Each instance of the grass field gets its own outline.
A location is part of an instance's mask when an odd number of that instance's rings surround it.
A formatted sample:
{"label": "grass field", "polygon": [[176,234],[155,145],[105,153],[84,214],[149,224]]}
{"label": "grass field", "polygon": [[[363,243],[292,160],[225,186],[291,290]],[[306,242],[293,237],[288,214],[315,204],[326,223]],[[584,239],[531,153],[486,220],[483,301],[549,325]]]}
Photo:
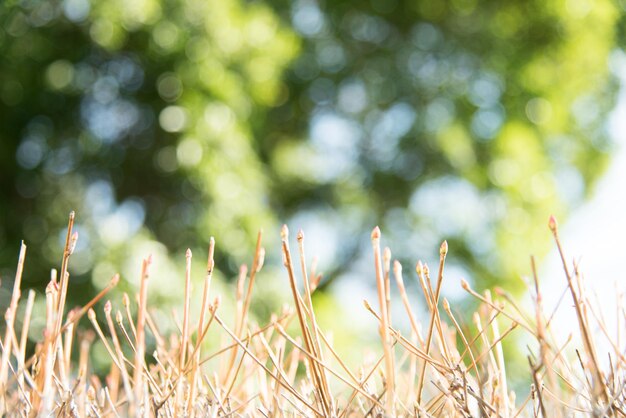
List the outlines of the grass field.
{"label": "grass field", "polygon": [[[465,281],[461,287],[475,300],[476,311],[456,310],[441,294],[449,245],[441,243],[439,265],[432,269],[418,261],[410,276],[418,279],[429,315],[418,318],[405,289],[402,265],[392,259],[390,249],[380,247],[381,231],[376,227],[372,232],[372,280],[377,286],[377,299],[363,303],[378,325],[380,357],[365,356],[361,367],[351,368],[354,359],[341,358],[330,334],[318,326],[312,297],[322,277],[306,262],[304,233],[296,233],[297,248],[292,252],[288,228],[283,226],[281,251],[292,298],[291,305],[274,314],[266,324],[257,324],[248,316],[257,274],[263,268],[265,253],[260,232],[250,269],[242,268],[235,289],[234,315],[222,316],[221,297],[211,292],[215,242],[211,240],[202,293],[191,291],[191,251],[187,252],[186,274],[180,285],[186,288],[173,332],[165,334],[155,319],[159,306],[149,306],[151,256],[142,261],[139,293],[109,302],[106,295],[121,281],[117,274],[87,305],[67,311],[66,298],[71,291],[71,256],[78,238],[71,213],[60,271],[53,271],[45,293],[46,317],[42,338],[33,344],[28,338],[36,292],[21,293],[20,283],[27,250],[22,243],[10,305],[5,310],[0,371],[0,411],[3,416],[139,417],[158,416],[168,417],[293,416],[328,417],[396,416],[444,417],[612,417],[625,416],[625,345],[620,331],[626,319],[623,303],[615,313],[616,333],[607,329],[601,305],[592,303],[577,265],[568,262],[560,242],[556,220],[550,217],[549,225],[563,262],[564,276],[568,291],[558,309],[571,311],[571,321],[578,334],[557,341],[553,327],[554,313],[543,308],[541,285],[531,258],[533,311],[525,311],[505,289],[475,290]],[[107,376],[97,376],[91,367],[93,346],[103,344],[111,365]],[[389,317],[390,304],[402,304],[410,325],[410,332],[402,334]],[[525,366],[509,361],[504,340],[530,341],[515,354],[527,358]],[[518,398],[510,386],[511,377],[527,382],[529,396]],[[199,316],[190,310],[192,297],[201,300]],[[392,301],[391,286],[397,286],[401,298]],[[207,344],[209,339],[220,341],[219,346]]]}

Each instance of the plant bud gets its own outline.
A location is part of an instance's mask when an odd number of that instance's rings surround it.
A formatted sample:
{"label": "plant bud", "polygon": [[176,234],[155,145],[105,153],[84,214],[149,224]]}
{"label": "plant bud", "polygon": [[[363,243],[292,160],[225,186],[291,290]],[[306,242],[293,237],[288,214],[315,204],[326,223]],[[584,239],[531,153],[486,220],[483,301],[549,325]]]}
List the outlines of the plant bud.
{"label": "plant bud", "polygon": [[397,260],[394,260],[393,267],[393,269],[394,273],[400,275],[402,272],[402,267],[401,263]]}
{"label": "plant bud", "polygon": [[549,219],[549,221],[548,225],[550,230],[554,233],[556,232],[558,228],[558,224],[556,219],[552,214]]}
{"label": "plant bud", "polygon": [[372,309],[370,303],[365,299],[364,298],[363,303],[364,306],[367,310],[371,310]]}
{"label": "plant bud", "polygon": [[416,265],[415,270],[418,276],[421,276],[423,273],[423,265],[421,261],[422,260],[419,260]]}
{"label": "plant bud", "polygon": [[112,278],[110,282],[111,287],[112,286],[116,286],[119,282],[120,278],[119,274],[115,274]]}
{"label": "plant bud", "polygon": [[444,257],[447,255],[448,249],[448,244],[446,240],[444,240],[440,247],[440,255]]}

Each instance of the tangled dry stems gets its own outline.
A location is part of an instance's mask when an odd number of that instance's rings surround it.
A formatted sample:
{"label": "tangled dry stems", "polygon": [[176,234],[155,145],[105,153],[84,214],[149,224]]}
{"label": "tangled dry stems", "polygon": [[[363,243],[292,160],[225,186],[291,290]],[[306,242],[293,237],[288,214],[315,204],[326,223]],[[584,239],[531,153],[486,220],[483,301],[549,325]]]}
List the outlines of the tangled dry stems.
{"label": "tangled dry stems", "polygon": [[[28,355],[28,334],[35,297],[33,290],[28,293],[21,330],[15,329],[15,318],[21,299],[20,285],[27,247],[22,243],[10,305],[5,309],[5,327],[0,368],[0,411],[4,416],[137,417],[181,417],[280,416],[343,417],[379,416],[514,417],[624,416],[625,357],[619,336],[612,338],[601,321],[597,321],[609,345],[609,369],[603,370],[598,358],[598,336],[591,333],[590,316],[598,318],[597,309],[588,298],[577,265],[569,266],[562,248],[555,219],[550,217],[549,226],[562,259],[565,275],[581,337],[560,342],[553,336],[551,318],[543,310],[540,286],[532,258],[534,315],[527,315],[503,289],[495,289],[496,298],[488,291],[477,293],[464,280],[461,287],[480,304],[472,316],[457,318],[441,293],[448,243],[441,244],[438,270],[433,282],[428,266],[418,261],[415,271],[429,314],[419,322],[405,288],[401,263],[392,261],[390,249],[380,250],[380,229],[374,228],[372,238],[378,307],[363,302],[378,325],[383,354],[376,360],[362,365],[357,371],[349,369],[317,322],[312,297],[322,277],[307,266],[302,230],[297,235],[299,266],[292,259],[287,226],[282,229],[282,252],[294,305],[275,316],[263,327],[248,322],[248,315],[255,277],[264,265],[265,252],[260,232],[251,268],[241,267],[237,285],[235,317],[230,322],[221,317],[219,296],[210,300],[215,240],[211,239],[199,318],[190,317],[191,251],[186,253],[185,293],[182,321],[173,335],[161,335],[147,304],[152,257],[143,260],[138,294],[132,299],[125,293],[122,299],[123,310],[113,310],[111,302],[106,301],[100,322],[93,308],[120,282],[117,275],[88,304],[65,313],[66,296],[70,290],[69,260],[79,236],[73,231],[74,215],[70,215],[60,274],[53,270],[45,295],[46,314],[43,338]],[[528,368],[515,370],[516,377],[526,376],[530,386],[529,396],[517,400],[507,381],[507,357],[501,343],[519,328],[536,342],[527,354]],[[89,354],[96,337],[102,342],[112,362],[109,374],[102,380],[90,372]],[[390,303],[402,303],[410,325],[410,333],[405,335],[393,325],[389,313]],[[229,342],[211,354],[202,346],[209,331],[216,329],[228,337]],[[86,313],[94,332],[77,333],[76,324]],[[400,301],[391,301],[391,276],[399,289]],[[291,335],[286,329],[297,320],[298,335]],[[146,348],[146,333],[156,341],[155,347]],[[619,308],[618,327],[626,316],[623,305]],[[219,368],[211,370],[206,363],[218,358]]]}

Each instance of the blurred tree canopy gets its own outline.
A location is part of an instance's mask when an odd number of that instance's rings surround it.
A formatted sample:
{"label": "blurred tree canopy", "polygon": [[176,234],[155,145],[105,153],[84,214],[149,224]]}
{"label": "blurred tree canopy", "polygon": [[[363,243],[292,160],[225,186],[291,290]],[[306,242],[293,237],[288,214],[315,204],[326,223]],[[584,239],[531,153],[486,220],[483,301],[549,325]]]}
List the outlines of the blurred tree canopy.
{"label": "blurred tree canopy", "polygon": [[211,234],[217,238],[222,268],[248,260],[258,227],[273,231],[279,219],[327,240],[319,247],[325,266],[337,275],[353,268],[373,226],[378,223],[400,258],[410,262],[436,253],[440,240],[449,239],[457,267],[487,281],[527,271],[528,252],[544,253],[548,242],[544,225],[549,213],[562,214],[582,200],[605,165],[610,149],[604,122],[618,87],[608,68],[617,54],[616,35],[623,19],[618,3],[608,1],[546,0],[405,2],[397,0],[338,1],[128,0],[17,0],[0,5],[0,262],[5,277],[15,263],[20,238],[30,244],[25,282],[43,287],[49,267],[58,263],[67,213],[74,208],[78,214],[79,243],[72,269],[75,286],[96,286],[145,241],[158,240],[175,254],[187,247],[205,249]]}

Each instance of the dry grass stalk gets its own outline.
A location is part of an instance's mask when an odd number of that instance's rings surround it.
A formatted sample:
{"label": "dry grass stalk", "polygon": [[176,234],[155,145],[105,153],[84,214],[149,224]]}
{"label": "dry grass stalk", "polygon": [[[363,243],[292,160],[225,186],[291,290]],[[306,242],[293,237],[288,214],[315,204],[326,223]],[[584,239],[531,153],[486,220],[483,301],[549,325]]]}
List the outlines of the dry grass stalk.
{"label": "dry grass stalk", "polygon": [[134,413],[137,417],[141,416],[141,410],[142,406],[147,409],[147,406],[143,398],[144,390],[144,381],[143,370],[145,362],[145,322],[147,302],[147,298],[149,271],[150,264],[152,263],[152,255],[142,261],[140,281],[139,306],[137,315],[136,336],[136,340],[135,344],[136,348],[134,366],[134,374],[133,379],[135,387],[134,394]]}
{"label": "dry grass stalk", "polygon": [[72,232],[75,218],[75,211],[70,212],[63,256],[61,268],[61,281],[59,286],[60,292],[57,302],[56,311],[56,324],[54,329],[53,346],[53,351],[55,351],[58,337],[60,333],[63,317],[69,282],[69,275],[68,270],[70,257],[73,252],[77,242],[78,236],[77,232]]}
{"label": "dry grass stalk", "polygon": [[[312,288],[308,278],[304,245],[304,232],[299,229],[297,236],[303,281],[306,305],[308,316],[313,330],[312,335],[312,346],[314,354],[324,363],[324,355],[320,341],[320,335],[323,339],[323,333],[320,332],[317,322],[312,301]],[[322,368],[320,371],[320,375],[323,387],[323,391],[329,400],[330,406],[329,404],[330,411],[334,411],[334,402],[330,390],[326,370]]]}
{"label": "dry grass stalk", "polygon": [[[289,231],[286,225],[283,225],[281,232],[282,247],[283,253],[283,261],[288,273],[290,285],[296,307],[296,311],[303,336],[306,351],[311,352],[315,350],[312,341],[310,330],[308,326],[304,312],[305,308],[298,290],[294,272],[288,240]],[[320,406],[324,412],[323,416],[335,415],[329,398],[329,394],[323,384],[324,378],[320,375],[322,374],[316,362],[309,358],[308,366],[313,379]]]}
{"label": "dry grass stalk", "polygon": [[593,383],[592,392],[597,404],[601,403],[609,408],[608,401],[609,399],[604,377],[600,371],[594,342],[590,334],[587,317],[584,313],[584,309],[581,298],[574,286],[573,281],[559,237],[558,232],[558,223],[552,215],[549,220],[549,227],[553,234],[563,265],[563,269],[567,280],[567,284],[574,303],[575,310],[579,325],[580,331],[589,360],[590,365],[593,378]]}
{"label": "dry grass stalk", "polygon": [[[429,288],[427,294],[430,295],[430,300],[429,307],[431,314],[428,331],[426,339],[425,348],[426,354],[429,354],[431,346],[434,328],[436,325],[440,333],[441,333],[440,329],[438,325],[440,322],[438,315],[438,302],[443,280],[443,269],[445,262],[445,258],[447,254],[448,248],[447,242],[445,240],[440,247],[440,265],[436,290],[433,294],[429,279],[427,283]],[[423,387],[426,375],[426,369],[427,363],[423,362],[420,369],[417,390],[417,404],[421,402]],[[428,276],[427,271],[427,266],[424,271],[426,277]],[[427,295],[427,300],[429,299]]]}
{"label": "dry grass stalk", "polygon": [[[129,375],[126,365],[126,360],[123,353],[122,347],[118,338],[111,315],[112,307],[110,301],[107,301],[104,308],[106,320],[115,350],[115,355],[116,363],[119,367],[122,377],[124,392],[129,402],[133,402],[133,393]],[[117,388],[115,388],[115,392],[117,393]]]}
{"label": "dry grass stalk", "polygon": [[6,407],[4,401],[7,389],[6,384],[8,374],[10,354],[12,350],[15,332],[14,328],[18,305],[21,294],[20,288],[26,252],[26,245],[22,242],[21,244],[13,289],[10,304],[5,313],[6,328],[4,338],[2,342],[3,350],[0,367],[0,415],[6,411]]}
{"label": "dry grass stalk", "polygon": [[386,369],[385,379],[386,391],[385,400],[386,414],[395,415],[395,377],[394,354],[388,330],[390,325],[389,323],[386,292],[381,261],[380,242],[381,233],[379,228],[376,226],[372,232],[371,237],[374,254],[375,271],[379,302],[381,319],[380,324],[380,333],[382,342],[385,361],[385,371]]}
{"label": "dry grass stalk", "polygon": [[[132,314],[128,294],[122,297],[125,315],[117,309],[113,322],[111,301],[104,303],[104,319],[101,325],[93,309],[119,281],[118,275],[85,306],[71,311],[63,318],[65,300],[71,288],[69,281],[69,259],[76,241],[71,215],[59,282],[54,270],[46,290],[46,312],[44,337],[30,350],[27,340],[36,293],[29,293],[20,330],[14,319],[20,303],[20,283],[26,248],[21,249],[10,303],[5,309],[5,325],[0,372],[1,405],[4,416],[168,417],[295,416],[326,417],[391,416],[505,417],[626,416],[626,357],[619,325],[626,319],[625,306],[617,307],[618,329],[614,337],[606,327],[604,314],[588,297],[577,264],[571,272],[564,262],[567,284],[578,320],[582,351],[575,348],[572,337],[561,343],[554,338],[551,320],[544,315],[534,258],[531,263],[535,309],[529,316],[504,289],[479,294],[464,280],[461,286],[477,301],[478,309],[470,314],[455,312],[441,293],[447,244],[441,244],[438,276],[433,287],[427,266],[419,262],[416,269],[429,317],[420,319],[411,305],[411,295],[405,286],[399,261],[391,264],[391,251],[380,252],[380,229],[374,229],[372,235],[379,313],[365,301],[379,328],[383,354],[354,372],[339,355],[317,322],[312,294],[322,276],[307,268],[302,231],[297,236],[304,295],[300,294],[289,247],[287,227],[282,229],[282,251],[295,309],[287,309],[261,327],[247,325],[254,278],[263,265],[265,252],[259,235],[251,270],[242,270],[237,286],[237,311],[232,331],[219,315],[220,297],[209,303],[215,241],[211,239],[195,340],[191,332],[195,324],[190,308],[192,294],[191,253],[186,255],[185,292],[180,333],[161,333],[148,309],[148,281],[151,258],[143,259],[136,317]],[[515,364],[516,377],[525,377],[529,394],[517,403],[507,378],[513,369],[502,345],[517,328],[537,342],[527,355],[528,371]],[[390,320],[390,276],[393,272],[406,315],[410,337],[404,335]],[[107,376],[97,376],[90,371],[89,354],[96,334],[110,357],[111,367]],[[202,345],[211,330],[221,334],[224,340],[220,348],[204,355]],[[607,340],[608,372],[600,370],[598,338]],[[83,331],[79,319],[86,312],[94,331]],[[563,260],[564,256],[553,219],[549,224]],[[291,335],[287,330],[294,319],[299,325],[299,336]],[[155,346],[146,346],[146,325],[154,336]],[[78,363],[73,363],[72,346],[79,342]],[[222,375],[211,364],[215,361],[228,366]],[[421,336],[422,320],[429,320],[426,337]],[[589,321],[595,321],[601,333],[594,334]],[[447,320],[439,312],[440,298]],[[146,350],[154,353],[146,362]],[[384,385],[377,384],[379,375]],[[462,325],[472,321],[473,327]]]}

